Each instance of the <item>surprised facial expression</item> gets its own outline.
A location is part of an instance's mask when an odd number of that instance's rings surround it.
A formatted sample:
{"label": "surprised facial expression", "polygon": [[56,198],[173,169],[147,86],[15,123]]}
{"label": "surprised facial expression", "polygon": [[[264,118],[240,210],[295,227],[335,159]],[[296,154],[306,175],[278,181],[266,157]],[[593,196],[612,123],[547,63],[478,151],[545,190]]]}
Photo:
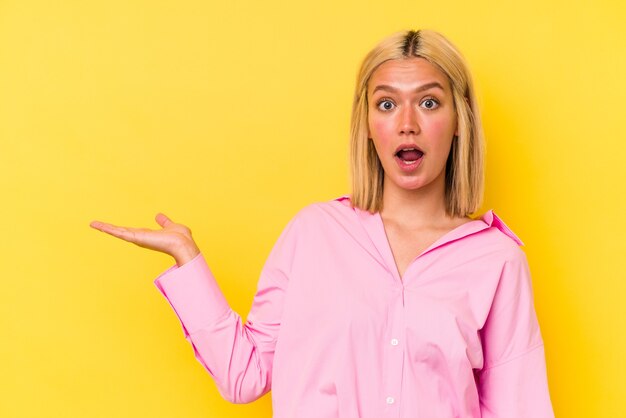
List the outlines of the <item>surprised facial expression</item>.
{"label": "surprised facial expression", "polygon": [[406,190],[416,190],[428,186],[445,187],[445,168],[454,135],[457,135],[457,121],[453,96],[447,76],[438,68],[425,59],[413,57],[405,59],[386,61],[375,70],[368,83],[368,119],[369,137],[373,142],[385,173],[385,187],[400,188]]}

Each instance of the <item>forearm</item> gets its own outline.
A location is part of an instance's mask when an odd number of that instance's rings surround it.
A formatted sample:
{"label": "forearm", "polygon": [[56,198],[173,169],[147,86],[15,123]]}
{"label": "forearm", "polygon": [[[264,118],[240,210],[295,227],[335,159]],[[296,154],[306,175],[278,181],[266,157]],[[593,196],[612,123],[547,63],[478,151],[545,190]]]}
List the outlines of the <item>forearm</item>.
{"label": "forearm", "polygon": [[[271,374],[276,330],[272,325],[264,326],[262,321],[252,326],[243,323],[240,316],[230,308],[213,275],[201,254],[180,267],[168,269],[155,280],[155,284],[171,305],[180,320],[186,338],[193,346],[195,356],[212,376],[223,397],[232,403],[245,403],[253,401],[271,389]],[[258,305],[267,306],[267,301],[263,299]],[[274,293],[270,290],[264,293],[270,295]]]}

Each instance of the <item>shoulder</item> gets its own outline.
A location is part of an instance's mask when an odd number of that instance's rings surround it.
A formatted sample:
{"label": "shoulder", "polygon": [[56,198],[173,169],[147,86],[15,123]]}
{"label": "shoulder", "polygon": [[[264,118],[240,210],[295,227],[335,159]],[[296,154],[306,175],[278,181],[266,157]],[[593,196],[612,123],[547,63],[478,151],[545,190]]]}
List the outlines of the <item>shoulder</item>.
{"label": "shoulder", "polygon": [[278,239],[278,245],[284,245],[288,244],[295,247],[297,242],[311,244],[319,241],[320,238],[329,239],[334,238],[339,231],[354,231],[358,221],[350,204],[346,205],[340,202],[340,197],[329,201],[319,201],[308,204],[297,211],[285,225]]}
{"label": "shoulder", "polygon": [[352,206],[348,195],[344,195],[330,200],[313,202],[305,206],[297,212],[294,218],[299,224],[317,225],[331,221],[343,223],[347,222],[355,217],[355,210]]}

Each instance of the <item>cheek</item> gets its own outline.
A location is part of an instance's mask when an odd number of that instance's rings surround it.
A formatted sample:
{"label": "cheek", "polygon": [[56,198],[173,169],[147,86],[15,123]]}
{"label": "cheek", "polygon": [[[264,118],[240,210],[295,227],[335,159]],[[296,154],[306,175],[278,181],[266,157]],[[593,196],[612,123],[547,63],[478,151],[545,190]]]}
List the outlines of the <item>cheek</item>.
{"label": "cheek", "polygon": [[456,127],[455,121],[451,122],[449,118],[438,118],[430,121],[428,125],[429,136],[435,141],[439,144],[450,146],[452,140]]}
{"label": "cheek", "polygon": [[390,132],[393,128],[392,124],[386,119],[373,117],[369,117],[369,126],[370,136],[384,141],[390,134]]}

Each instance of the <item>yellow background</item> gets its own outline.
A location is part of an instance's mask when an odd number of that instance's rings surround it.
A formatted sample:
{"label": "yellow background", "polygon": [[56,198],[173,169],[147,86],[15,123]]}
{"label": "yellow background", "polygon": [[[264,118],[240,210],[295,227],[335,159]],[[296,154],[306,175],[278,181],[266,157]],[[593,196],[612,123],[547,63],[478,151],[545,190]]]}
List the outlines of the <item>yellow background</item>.
{"label": "yellow background", "polygon": [[363,55],[381,38],[400,29],[431,28],[446,34],[464,52],[476,79],[488,142],[487,187],[483,211],[492,207],[525,242],[533,276],[535,301],[545,343],[551,397],[558,417],[624,417],[626,336],[624,191],[626,147],[624,116],[626,60],[626,11],[620,2],[564,1],[489,2],[481,1],[233,1],[1,1],[0,8],[0,215],[2,268],[0,315],[0,417],[271,417],[271,397],[267,395],[250,405],[231,405],[221,398],[210,376],[195,359],[173,312],[151,281],[174,262],[169,256],[140,248],[89,228],[89,221],[96,219],[127,226],[158,227],[153,218],[159,210],[190,227],[231,306],[246,318],[263,262],[285,224],[302,206],[348,193],[348,123],[356,69]]}

